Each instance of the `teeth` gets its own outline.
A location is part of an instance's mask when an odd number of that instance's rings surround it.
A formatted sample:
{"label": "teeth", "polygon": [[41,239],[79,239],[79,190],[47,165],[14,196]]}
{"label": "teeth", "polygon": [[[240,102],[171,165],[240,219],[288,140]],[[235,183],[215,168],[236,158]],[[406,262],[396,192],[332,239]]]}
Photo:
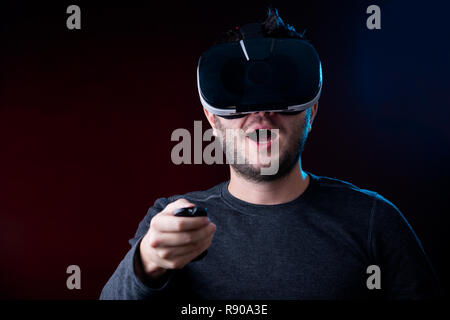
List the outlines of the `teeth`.
{"label": "teeth", "polygon": [[260,129],[262,130],[258,130],[258,140],[262,142],[265,142],[271,139],[270,131],[265,129]]}
{"label": "teeth", "polygon": [[252,132],[247,135],[251,140],[256,141],[258,140],[258,135],[257,131],[259,130],[256,130]]}
{"label": "teeth", "polygon": [[276,133],[267,129],[258,129],[246,135],[252,140],[258,142],[258,141],[265,142],[269,140],[272,140],[276,138]]}

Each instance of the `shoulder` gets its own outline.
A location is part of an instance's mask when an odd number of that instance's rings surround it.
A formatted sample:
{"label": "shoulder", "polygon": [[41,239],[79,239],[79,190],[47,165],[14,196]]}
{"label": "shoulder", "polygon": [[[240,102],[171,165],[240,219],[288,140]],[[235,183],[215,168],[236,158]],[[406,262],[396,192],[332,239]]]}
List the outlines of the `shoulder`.
{"label": "shoulder", "polygon": [[321,192],[330,195],[335,195],[346,196],[368,201],[373,201],[381,196],[375,191],[359,187],[352,183],[347,181],[333,177],[322,176],[308,173],[315,184]]}
{"label": "shoulder", "polygon": [[403,217],[398,208],[388,199],[379,193],[371,189],[359,187],[351,182],[336,178],[337,177],[331,177],[316,175],[308,173],[314,182],[318,196],[331,203],[338,203],[342,205],[347,205],[353,208],[368,209],[370,214],[374,214],[375,211],[389,212],[390,214],[394,213],[402,218]]}
{"label": "shoulder", "polygon": [[406,218],[395,204],[382,195],[375,191],[359,187],[352,183],[340,179],[322,176],[312,175],[313,180],[315,184],[316,203],[322,208],[332,213],[333,216],[340,217],[349,221],[362,228],[367,229],[369,242],[373,239],[378,238],[388,239],[401,238],[407,238],[414,239],[420,244],[411,226]]}

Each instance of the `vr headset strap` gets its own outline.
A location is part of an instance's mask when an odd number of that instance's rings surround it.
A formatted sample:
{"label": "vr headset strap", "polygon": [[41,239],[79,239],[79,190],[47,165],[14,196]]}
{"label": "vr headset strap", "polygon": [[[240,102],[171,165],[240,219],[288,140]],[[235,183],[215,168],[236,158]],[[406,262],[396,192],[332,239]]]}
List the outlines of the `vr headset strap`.
{"label": "vr headset strap", "polygon": [[264,37],[262,28],[261,23],[250,23],[240,27],[239,29],[243,39],[256,38],[260,38]]}
{"label": "vr headset strap", "polygon": [[[261,23],[250,23],[240,27],[239,30],[241,34],[243,39],[239,41],[243,52],[248,62],[251,58],[247,52],[247,50],[245,44],[243,40],[245,39],[258,38],[264,38],[264,36]],[[276,39],[272,39],[272,40],[269,53],[270,55],[273,51]]]}

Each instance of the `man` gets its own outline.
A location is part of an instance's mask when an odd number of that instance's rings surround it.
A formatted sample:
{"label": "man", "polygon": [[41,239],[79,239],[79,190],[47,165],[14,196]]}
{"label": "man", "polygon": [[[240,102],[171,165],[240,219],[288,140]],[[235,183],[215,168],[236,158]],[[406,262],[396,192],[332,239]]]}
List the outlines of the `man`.
{"label": "man", "polygon": [[[344,181],[315,175],[303,170],[300,157],[318,110],[317,100],[304,110],[291,112],[279,112],[267,110],[248,112],[234,116],[213,114],[212,109],[204,108],[206,117],[222,144],[227,157],[234,155],[245,159],[244,163],[230,163],[230,180],[207,190],[158,199],[140,224],[134,238],[129,241],[132,247],[102,291],[100,299],[146,299],[169,298],[232,299],[366,299],[376,297],[391,299],[417,299],[438,297],[440,289],[432,267],[417,237],[399,210],[390,202],[375,192],[364,190]],[[293,27],[285,24],[275,10],[269,10],[268,18],[260,25],[266,38],[303,38]],[[208,207],[208,217],[175,217],[174,210],[192,206]],[[276,155],[278,167],[274,174],[263,175],[260,170],[269,166],[263,160],[265,154],[271,159]],[[243,40],[240,33],[232,29],[217,44]],[[236,144],[227,137],[226,130],[238,131]],[[248,61],[250,46],[244,42],[242,47]],[[206,250],[208,255],[198,261],[192,261]]]}

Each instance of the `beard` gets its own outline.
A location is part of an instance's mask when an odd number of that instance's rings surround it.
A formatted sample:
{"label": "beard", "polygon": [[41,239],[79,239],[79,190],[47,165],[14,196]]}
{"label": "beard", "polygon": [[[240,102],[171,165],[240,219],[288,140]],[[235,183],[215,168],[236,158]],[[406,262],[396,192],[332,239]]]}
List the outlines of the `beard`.
{"label": "beard", "polygon": [[[266,182],[278,180],[290,173],[294,168],[299,160],[300,156],[304,149],[308,134],[308,127],[311,113],[309,108],[305,114],[304,120],[299,129],[289,136],[288,137],[287,146],[285,151],[279,154],[279,165],[278,170],[275,174],[269,175],[263,175],[260,168],[252,164],[246,163],[241,164],[232,162],[230,164],[234,169],[238,175],[249,181],[256,182]],[[238,159],[238,151],[234,143],[229,143],[226,138],[225,129],[219,119],[215,115],[215,121],[216,127],[221,133],[222,139],[221,144],[227,158]]]}

